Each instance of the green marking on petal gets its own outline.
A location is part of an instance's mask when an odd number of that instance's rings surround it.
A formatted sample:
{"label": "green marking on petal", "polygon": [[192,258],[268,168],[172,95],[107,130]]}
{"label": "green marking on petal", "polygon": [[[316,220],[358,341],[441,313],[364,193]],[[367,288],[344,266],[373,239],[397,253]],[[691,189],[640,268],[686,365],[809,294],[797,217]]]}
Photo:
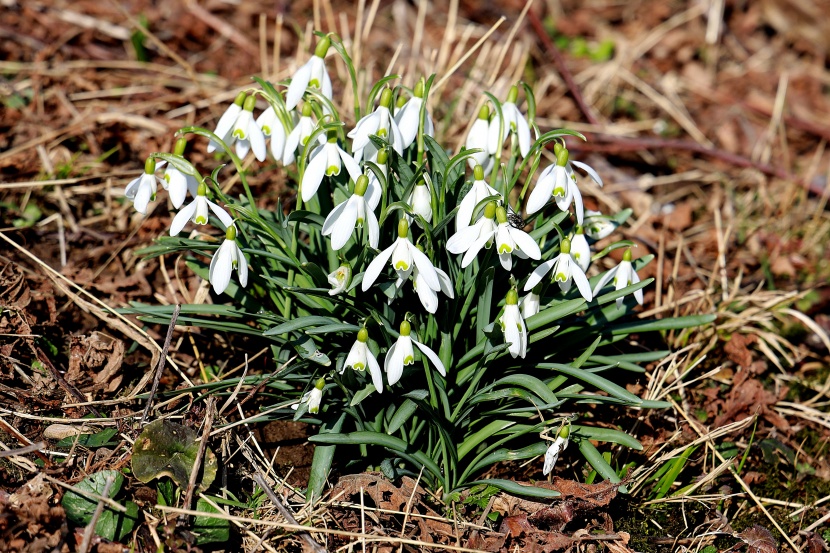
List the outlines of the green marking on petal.
{"label": "green marking on petal", "polygon": [[330,176],[338,174],[340,169],[336,166],[334,165],[330,165],[326,170],[326,176]]}
{"label": "green marking on petal", "polygon": [[269,135],[271,134],[271,129],[269,125],[263,125],[262,130],[264,134]]}
{"label": "green marking on petal", "polygon": [[317,88],[321,88],[320,82],[316,79],[311,79],[309,82],[309,86],[312,87]]}
{"label": "green marking on petal", "polygon": [[382,128],[378,130],[377,135],[378,136],[382,138],[385,138],[387,135],[388,134],[386,129],[382,129]]}
{"label": "green marking on petal", "polygon": [[244,130],[242,129],[235,129],[233,132],[233,136],[239,139],[243,140],[246,138],[246,134]]}
{"label": "green marking on petal", "polygon": [[361,371],[361,372],[365,370],[366,368],[366,366],[362,363],[356,363],[352,365],[353,370]]}
{"label": "green marking on petal", "polygon": [[410,365],[414,363],[414,356],[408,356],[404,358],[404,365]]}
{"label": "green marking on petal", "polygon": [[563,272],[560,272],[555,274],[554,280],[558,282],[563,282],[567,281],[567,277],[566,276]]}
{"label": "green marking on petal", "polygon": [[207,218],[203,216],[200,215],[196,217],[195,216],[194,223],[201,225],[203,225],[207,223]]}
{"label": "green marking on petal", "polygon": [[503,244],[499,245],[498,250],[499,254],[511,253],[513,250],[513,248],[507,244]]}
{"label": "green marking on petal", "polygon": [[404,261],[400,261],[396,263],[394,268],[397,270],[407,271],[409,269],[409,265]]}
{"label": "green marking on petal", "polygon": [[553,196],[562,197],[564,197],[566,193],[565,189],[561,187],[556,187],[553,192]]}

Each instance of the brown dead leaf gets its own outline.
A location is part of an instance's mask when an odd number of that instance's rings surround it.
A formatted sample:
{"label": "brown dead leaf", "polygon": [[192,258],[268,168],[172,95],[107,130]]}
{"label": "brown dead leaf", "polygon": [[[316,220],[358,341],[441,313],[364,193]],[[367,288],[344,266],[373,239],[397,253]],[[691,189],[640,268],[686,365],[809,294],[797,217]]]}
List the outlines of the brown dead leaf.
{"label": "brown dead leaf", "polygon": [[477,530],[473,530],[465,545],[466,548],[471,549],[486,551],[494,553],[500,551],[504,545],[507,538],[507,534],[500,532],[484,532]]}
{"label": "brown dead leaf", "polygon": [[754,525],[735,535],[738,538],[747,544],[747,553],[778,553],[778,546],[771,533],[765,528],[759,525]]}
{"label": "brown dead leaf", "polygon": [[748,346],[757,342],[757,336],[753,334],[749,335],[734,333],[723,349],[731,361],[743,368],[748,368],[751,364],[753,360],[753,354]]}
{"label": "brown dead leaf", "polygon": [[822,539],[816,532],[806,532],[805,541],[805,548],[808,553],[823,553],[830,549],[824,539]]}
{"label": "brown dead leaf", "polygon": [[11,494],[0,494],[0,551],[15,551],[30,553],[52,551],[68,552],[69,550],[65,543],[66,529],[64,523],[66,516],[63,508],[52,501],[54,492],[41,473],[39,474]]}

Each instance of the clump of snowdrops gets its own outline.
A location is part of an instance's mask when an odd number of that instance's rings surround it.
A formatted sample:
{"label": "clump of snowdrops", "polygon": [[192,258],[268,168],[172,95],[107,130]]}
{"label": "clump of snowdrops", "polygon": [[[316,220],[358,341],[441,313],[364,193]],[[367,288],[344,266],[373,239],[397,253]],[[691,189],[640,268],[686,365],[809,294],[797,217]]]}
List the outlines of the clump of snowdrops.
{"label": "clump of snowdrops", "polygon": [[[379,467],[390,477],[414,474],[449,501],[472,484],[484,483],[527,496],[550,497],[557,492],[501,479],[480,480],[480,476],[499,461],[539,458],[544,474],[551,473],[558,458],[575,455],[569,441],[599,476],[617,482],[621,477],[601,451],[613,443],[640,450],[638,441],[620,429],[590,424],[593,404],[614,404],[639,409],[667,407],[666,403],[638,398],[618,383],[644,371],[639,364],[660,358],[665,352],[627,352],[625,339],[632,332],[682,327],[703,322],[692,318],[618,323],[644,296],[637,272],[652,256],[633,259],[630,241],[620,240],[597,252],[591,245],[611,235],[630,213],[607,214],[584,210],[580,182],[587,177],[602,187],[600,175],[569,153],[564,137],[585,139],[574,130],[538,128],[532,89],[522,82],[511,87],[503,99],[486,92],[460,152],[449,150],[430,112],[456,118],[430,94],[434,76],[387,76],[355,102],[353,118],[339,111],[325,58],[335,50],[346,64],[356,93],[356,68],[337,37],[320,35],[313,55],[287,82],[271,83],[255,77],[257,86],[239,93],[213,129],[182,128],[173,153],[154,153],[147,159],[144,174],[129,184],[125,194],[143,214],[162,186],[176,211],[169,233],[144,255],[191,252],[188,265],[211,283],[217,305],[183,306],[181,322],[231,334],[257,334],[270,342],[275,362],[284,368],[268,376],[246,377],[263,386],[263,397],[274,398],[267,417],[293,418],[319,425],[308,497],[319,498],[337,448],[345,471]],[[241,166],[248,154],[265,164],[283,164],[296,205],[290,212],[259,208]],[[207,176],[187,160],[188,140],[203,149],[198,137],[208,138],[207,150],[230,160]],[[170,307],[136,305],[132,310],[151,322],[169,321]],[[626,248],[622,261],[610,271],[598,271],[592,264],[616,248]],[[225,194],[221,183],[237,176],[240,184]]]}

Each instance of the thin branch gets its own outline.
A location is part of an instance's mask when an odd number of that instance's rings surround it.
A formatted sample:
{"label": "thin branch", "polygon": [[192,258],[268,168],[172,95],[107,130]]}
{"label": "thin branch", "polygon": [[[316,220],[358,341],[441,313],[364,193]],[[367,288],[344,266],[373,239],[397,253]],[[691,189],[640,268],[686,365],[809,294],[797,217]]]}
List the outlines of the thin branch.
{"label": "thin branch", "polygon": [[[299,525],[290,510],[284,506],[277,495],[270,487],[261,473],[257,472],[253,477],[255,481],[263,490],[275,506],[280,513],[286,520],[290,524],[295,525]],[[326,553],[327,549],[314,540],[308,531],[300,531],[297,535],[301,538],[311,551],[318,553]]]}
{"label": "thin branch", "polygon": [[148,415],[156,392],[159,385],[161,376],[166,362],[168,352],[172,339],[173,332],[179,315],[181,310],[181,304],[177,304],[173,311],[163,347],[156,370],[148,399],[140,421],[141,426],[145,423]]}

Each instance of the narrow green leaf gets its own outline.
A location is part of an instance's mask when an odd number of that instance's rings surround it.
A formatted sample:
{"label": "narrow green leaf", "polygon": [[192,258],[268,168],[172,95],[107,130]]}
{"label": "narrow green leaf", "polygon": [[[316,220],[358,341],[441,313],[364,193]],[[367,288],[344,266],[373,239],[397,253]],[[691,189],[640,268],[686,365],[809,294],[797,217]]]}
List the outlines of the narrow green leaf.
{"label": "narrow green leaf", "polygon": [[[314,451],[310,473],[308,487],[306,491],[306,502],[316,502],[320,500],[323,489],[327,481],[329,473],[334,456],[336,445],[332,444],[330,445],[318,445]],[[347,414],[344,411],[335,422],[326,422],[320,428],[319,434],[309,437],[310,441],[314,441],[313,438],[323,436],[337,436],[341,430]],[[327,443],[321,440],[320,443]]]}
{"label": "narrow green leaf", "polygon": [[[604,478],[614,483],[619,483],[621,480],[614,470],[605,460],[596,448],[592,445],[590,441],[586,440],[579,440],[578,444],[580,451],[591,466]],[[622,487],[619,490],[624,491]]]}
{"label": "narrow green leaf", "polygon": [[557,371],[568,375],[590,384],[602,390],[623,401],[637,405],[642,404],[642,399],[633,394],[616,384],[598,375],[566,365],[555,363],[542,363],[537,366],[544,368],[552,368]]}
{"label": "narrow green leaf", "polygon": [[401,426],[409,420],[418,408],[417,404],[412,399],[405,399],[398,407],[395,413],[391,419],[388,426],[387,431],[390,434],[394,434],[399,430]]}
{"label": "narrow green leaf", "polygon": [[616,443],[639,451],[643,449],[641,443],[633,437],[626,433],[615,429],[594,427],[579,425],[571,425],[571,432],[576,436],[584,437],[588,439],[603,442],[607,442]]}
{"label": "narrow green leaf", "polygon": [[510,494],[528,497],[541,498],[547,499],[557,497],[561,495],[558,491],[530,486],[521,485],[511,480],[497,479],[483,479],[468,483],[469,486],[480,485],[492,485]]}

